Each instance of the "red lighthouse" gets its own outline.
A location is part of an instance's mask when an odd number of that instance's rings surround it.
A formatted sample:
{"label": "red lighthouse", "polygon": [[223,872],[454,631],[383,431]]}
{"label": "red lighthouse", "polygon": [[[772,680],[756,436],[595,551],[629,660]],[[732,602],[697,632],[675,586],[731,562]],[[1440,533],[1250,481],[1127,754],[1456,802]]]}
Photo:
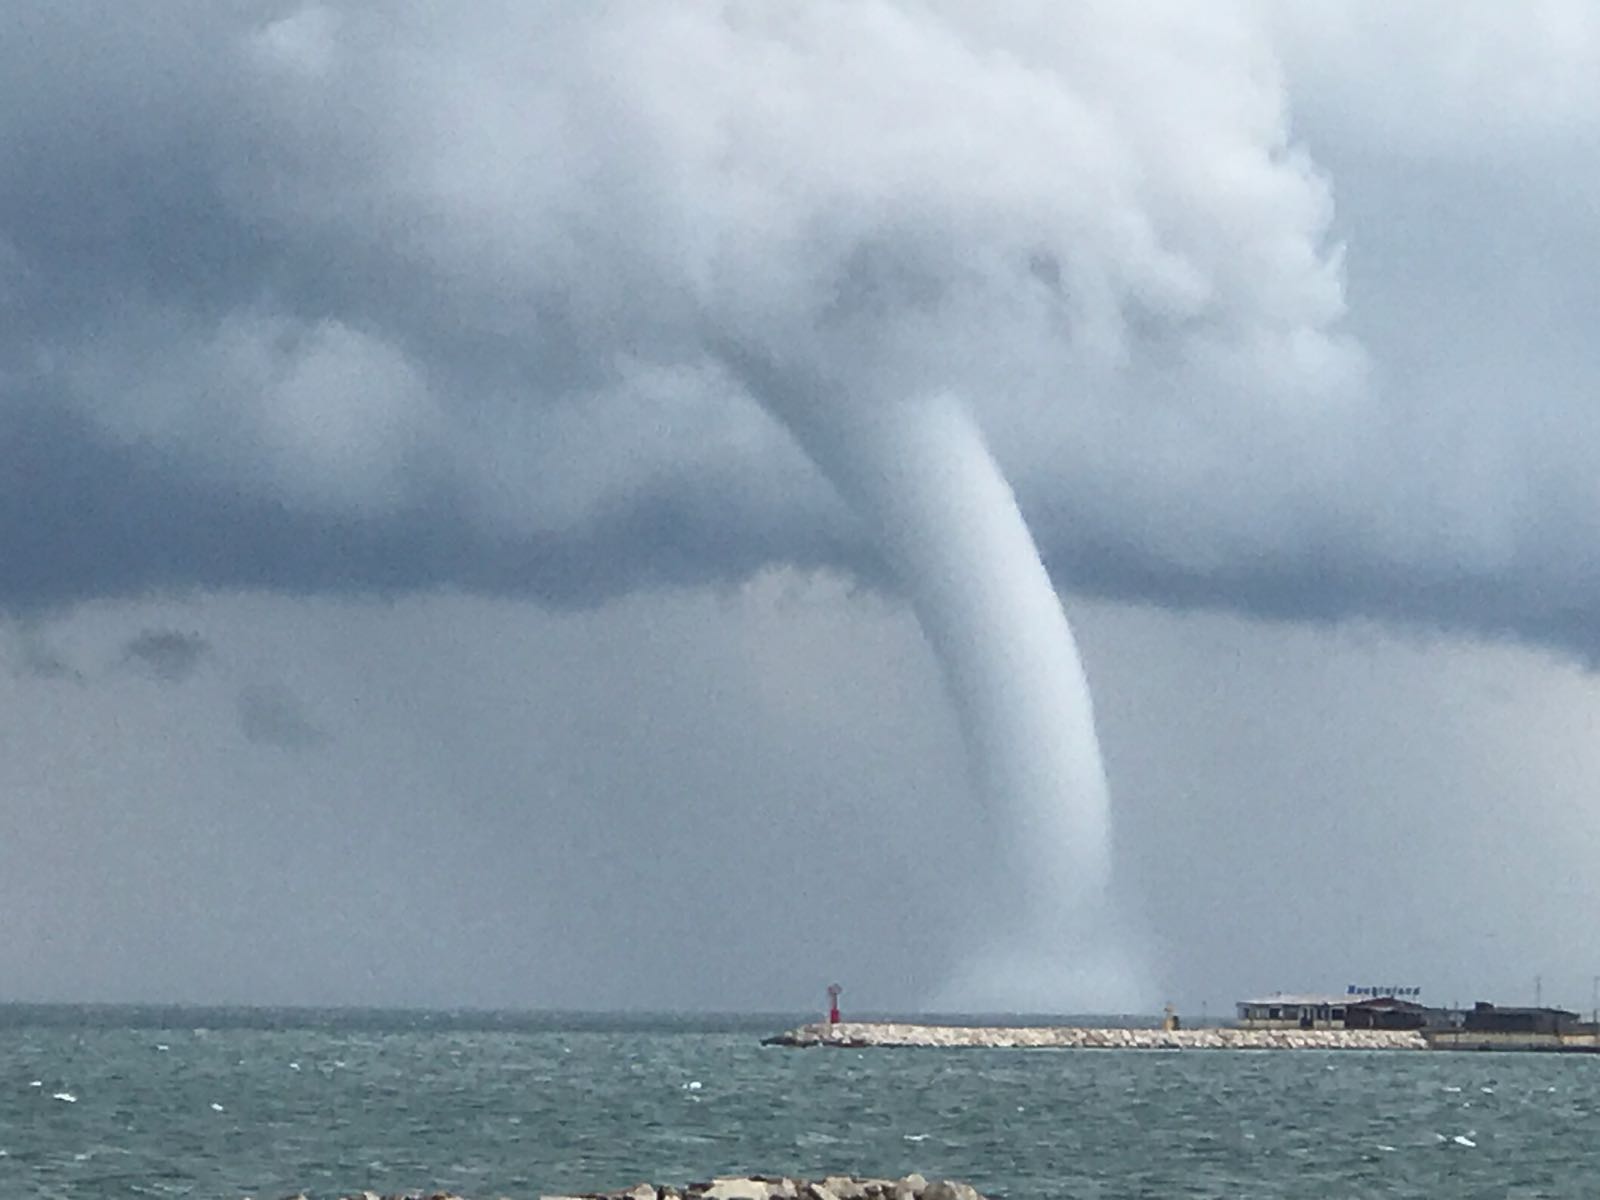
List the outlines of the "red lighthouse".
{"label": "red lighthouse", "polygon": [[829,1002],[829,1014],[828,1019],[830,1025],[837,1025],[841,1020],[838,999],[842,989],[838,983],[828,985],[827,991]]}

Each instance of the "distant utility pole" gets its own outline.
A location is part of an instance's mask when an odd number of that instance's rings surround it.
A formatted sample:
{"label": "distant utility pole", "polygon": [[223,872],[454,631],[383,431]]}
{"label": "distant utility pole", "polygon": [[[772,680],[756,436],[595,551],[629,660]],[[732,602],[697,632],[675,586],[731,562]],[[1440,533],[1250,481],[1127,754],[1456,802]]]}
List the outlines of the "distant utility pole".
{"label": "distant utility pole", "polygon": [[1535,980],[1535,1007],[1542,1007],[1542,975],[1536,975]]}
{"label": "distant utility pole", "polygon": [[1592,1015],[1592,1023],[1600,1028],[1600,975],[1594,975],[1592,979],[1591,1003]]}

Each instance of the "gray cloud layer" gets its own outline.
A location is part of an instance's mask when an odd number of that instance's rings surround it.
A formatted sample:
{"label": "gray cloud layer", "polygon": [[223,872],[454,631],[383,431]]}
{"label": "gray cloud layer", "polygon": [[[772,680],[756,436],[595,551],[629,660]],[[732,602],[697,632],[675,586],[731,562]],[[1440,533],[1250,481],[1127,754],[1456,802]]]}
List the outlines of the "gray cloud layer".
{"label": "gray cloud layer", "polygon": [[[755,4],[570,8],[319,5],[22,5],[0,52],[0,136],[13,164],[0,180],[0,501],[0,606],[22,614],[101,597],[189,587],[392,593],[450,585],[579,607],[640,588],[743,578],[766,564],[839,565],[870,578],[878,569],[856,527],[767,414],[743,364],[755,359],[805,386],[878,393],[948,386],[971,400],[1017,485],[1058,582],[1093,594],[1316,620],[1360,613],[1516,635],[1594,653],[1600,577],[1590,455],[1595,354],[1578,312],[1594,312],[1597,229],[1570,162],[1597,137],[1592,40],[1545,37],[1557,5],[1533,8],[1508,44],[1526,62],[1564,64],[1546,104],[1500,80],[1490,55],[1461,84],[1411,26],[1364,25],[1365,8],[1335,31],[1309,6],[1285,6],[1269,26],[1248,6],[1071,7],[1043,23],[1018,4],[974,20],[957,4],[816,5],[782,16]],[[1390,104],[1361,106],[1310,49],[1323,42],[1417,66]]]}

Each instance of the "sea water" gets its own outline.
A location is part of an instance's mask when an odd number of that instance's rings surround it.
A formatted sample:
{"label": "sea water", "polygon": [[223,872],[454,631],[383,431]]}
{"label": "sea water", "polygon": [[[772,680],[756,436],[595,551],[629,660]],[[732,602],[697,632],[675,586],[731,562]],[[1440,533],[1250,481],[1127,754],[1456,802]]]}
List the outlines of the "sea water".
{"label": "sea water", "polygon": [[924,1175],[968,1179],[992,1197],[1594,1196],[1600,1188],[1600,1057],[1432,1052],[1170,1052],[761,1048],[759,1035],[795,1023],[795,1017],[739,1018],[524,1016],[501,1014],[105,1009],[0,1007],[0,1197],[278,1197],[303,1189],[315,1196],[439,1187],[482,1198],[619,1187],[643,1180],[680,1183],[726,1173]]}

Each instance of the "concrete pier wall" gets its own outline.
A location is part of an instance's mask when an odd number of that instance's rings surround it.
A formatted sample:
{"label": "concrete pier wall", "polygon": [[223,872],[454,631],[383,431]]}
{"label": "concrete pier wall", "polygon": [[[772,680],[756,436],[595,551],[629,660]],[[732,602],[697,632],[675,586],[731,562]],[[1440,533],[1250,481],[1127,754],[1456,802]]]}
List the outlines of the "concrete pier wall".
{"label": "concrete pier wall", "polygon": [[1600,1053],[1600,1039],[1591,1033],[1536,1033],[1460,1030],[1430,1031],[1425,1035],[1430,1048],[1440,1050],[1505,1051],[1546,1051],[1576,1053]]}

